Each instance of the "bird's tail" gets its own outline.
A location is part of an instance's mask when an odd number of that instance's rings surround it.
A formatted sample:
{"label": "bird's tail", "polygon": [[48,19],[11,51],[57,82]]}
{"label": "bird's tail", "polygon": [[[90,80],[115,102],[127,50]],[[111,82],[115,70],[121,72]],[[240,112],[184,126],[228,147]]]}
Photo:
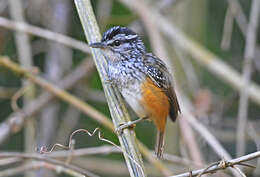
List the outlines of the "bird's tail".
{"label": "bird's tail", "polygon": [[164,135],[165,135],[164,131],[159,131],[158,129],[157,134],[157,141],[155,151],[156,155],[158,159],[161,159],[163,155],[164,145]]}

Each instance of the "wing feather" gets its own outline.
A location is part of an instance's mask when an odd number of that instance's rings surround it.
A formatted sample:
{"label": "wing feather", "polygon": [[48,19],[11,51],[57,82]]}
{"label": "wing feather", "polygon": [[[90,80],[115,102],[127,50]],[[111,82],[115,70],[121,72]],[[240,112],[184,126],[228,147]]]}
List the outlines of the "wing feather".
{"label": "wing feather", "polygon": [[170,105],[170,110],[169,114],[172,121],[175,121],[178,115],[178,112],[181,112],[180,108],[175,91],[174,92],[173,81],[172,77],[170,74],[164,62],[155,56],[151,54],[146,54],[144,58],[144,61],[147,68],[147,74],[151,79],[158,87],[162,88],[166,95],[168,96]]}

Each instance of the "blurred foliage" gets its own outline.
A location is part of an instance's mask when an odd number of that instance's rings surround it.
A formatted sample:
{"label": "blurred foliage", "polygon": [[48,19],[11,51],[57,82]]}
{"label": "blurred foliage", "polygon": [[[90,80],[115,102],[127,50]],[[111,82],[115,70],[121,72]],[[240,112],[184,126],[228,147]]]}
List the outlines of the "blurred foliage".
{"label": "blurred foliage", "polygon": [[[245,39],[235,21],[232,33],[232,39],[230,49],[226,51],[222,50],[220,46],[223,33],[223,28],[226,11],[228,4],[227,0],[207,0],[207,16],[206,21],[204,21],[205,33],[199,35],[202,37],[195,37],[198,41],[208,49],[222,58],[231,66],[240,72],[243,61],[245,43]],[[197,64],[196,62],[192,61],[198,76],[201,88],[207,88],[213,96],[213,105],[226,104],[230,106],[221,114],[222,118],[214,120],[208,120],[215,122],[210,127],[217,125],[226,126],[225,122],[230,119],[233,123],[232,130],[235,131],[235,126],[238,109],[238,92],[233,90],[229,85],[217,78],[213,74]],[[150,51],[149,38],[138,16],[118,1],[113,0],[111,12],[102,31],[103,32],[110,27],[115,25],[128,26],[139,26],[141,35],[144,40],[147,47]],[[153,150],[155,139],[155,128],[151,122],[144,122],[137,125],[136,130],[137,137],[146,145]],[[114,142],[118,143],[117,137],[108,130],[94,121],[86,115],[81,114],[77,126],[73,129],[82,128],[92,131],[97,127],[100,127],[104,137]],[[1,55],[6,55],[17,62],[16,44],[13,35],[13,31],[7,31],[0,43]],[[76,11],[72,0],[71,2],[72,11],[71,16],[71,21],[68,21],[69,25],[69,36],[85,42],[85,37]],[[1,151],[24,151],[24,144],[23,131],[20,131],[8,139],[4,144],[0,146]],[[0,87],[9,88],[21,88],[21,79],[11,72],[0,67]],[[46,70],[45,65],[46,59],[46,50],[48,50],[46,41],[30,35],[32,47],[38,41],[42,42],[45,47],[38,53],[34,54],[34,65],[40,68],[42,78]],[[90,137],[87,135],[80,134],[75,136],[77,142],[76,147],[88,147],[101,145],[105,143],[98,140],[97,136]],[[79,83],[80,85],[96,90],[102,91],[102,87],[97,71],[90,78]],[[10,99],[0,98],[0,123],[6,119],[8,115],[13,112],[10,105]],[[109,110],[106,103],[98,103],[92,100],[85,100],[91,105],[101,112],[110,117]],[[259,120],[260,112],[259,106],[250,102],[249,111],[249,120]],[[73,65],[71,71],[84,59],[86,58],[86,54],[73,49]],[[247,17],[249,16],[251,1],[239,0]],[[230,153],[235,154],[234,141],[230,142],[222,142]],[[183,2],[178,1],[167,8],[166,13],[173,11]],[[252,79],[260,84],[259,70],[254,70]],[[256,150],[254,143],[250,141],[247,152],[252,152]],[[97,9],[99,4],[102,0],[97,1],[93,0],[92,2],[94,10],[97,14]],[[68,108],[68,104],[57,101],[61,106],[61,113]],[[43,21],[39,20],[33,25],[41,26],[46,28]],[[9,18],[7,7],[0,15]],[[122,159],[122,155],[108,155],[113,159]],[[31,20],[31,16],[28,16],[27,8],[25,8],[26,18],[29,23]],[[209,118],[215,119],[213,114],[209,113]],[[59,122],[63,121],[63,117],[59,117]],[[205,146],[206,152],[212,152]],[[212,154],[205,154],[209,159]],[[229,99],[235,95],[235,99],[231,100]],[[214,112],[214,107],[212,107],[210,111]],[[31,5],[25,2],[26,7]],[[53,145],[49,144],[45,146],[51,147]],[[187,7],[187,12],[192,7]],[[132,117],[137,117],[131,112]],[[260,35],[258,35],[258,42],[260,39]],[[35,118],[40,117],[38,113]],[[168,48],[173,51],[171,46]],[[231,104],[227,104],[230,100]],[[21,108],[24,105],[20,104]],[[195,97],[197,95],[190,95]]]}

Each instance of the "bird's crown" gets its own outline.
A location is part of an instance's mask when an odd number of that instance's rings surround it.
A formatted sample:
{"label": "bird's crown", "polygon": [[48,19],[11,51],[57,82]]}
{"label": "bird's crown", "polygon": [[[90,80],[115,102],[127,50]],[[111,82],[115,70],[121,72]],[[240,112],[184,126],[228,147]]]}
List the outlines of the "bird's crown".
{"label": "bird's crown", "polygon": [[128,41],[137,39],[138,37],[138,36],[135,32],[130,29],[126,27],[114,26],[116,27],[113,27],[107,30],[103,35],[101,42],[112,40],[124,40]]}

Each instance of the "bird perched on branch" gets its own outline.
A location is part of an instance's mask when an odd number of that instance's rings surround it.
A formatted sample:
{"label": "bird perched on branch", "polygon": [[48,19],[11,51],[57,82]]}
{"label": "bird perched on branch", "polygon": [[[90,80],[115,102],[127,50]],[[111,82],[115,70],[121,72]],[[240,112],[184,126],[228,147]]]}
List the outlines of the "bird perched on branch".
{"label": "bird perched on branch", "polygon": [[128,28],[124,27],[116,26],[107,30],[103,35],[101,42],[92,43],[89,47],[100,48],[103,52],[106,58],[108,58],[108,75],[109,79],[119,90],[126,101],[139,117],[139,119],[118,127],[122,129],[132,125],[144,119],[150,119],[154,121],[158,131],[157,137],[156,152],[157,157],[161,159],[163,151],[165,130],[168,115],[172,121],[175,121],[180,111],[180,109],[173,85],[173,80],[164,62],[160,59],[151,53],[147,53],[144,44],[139,36],[134,32]]}

